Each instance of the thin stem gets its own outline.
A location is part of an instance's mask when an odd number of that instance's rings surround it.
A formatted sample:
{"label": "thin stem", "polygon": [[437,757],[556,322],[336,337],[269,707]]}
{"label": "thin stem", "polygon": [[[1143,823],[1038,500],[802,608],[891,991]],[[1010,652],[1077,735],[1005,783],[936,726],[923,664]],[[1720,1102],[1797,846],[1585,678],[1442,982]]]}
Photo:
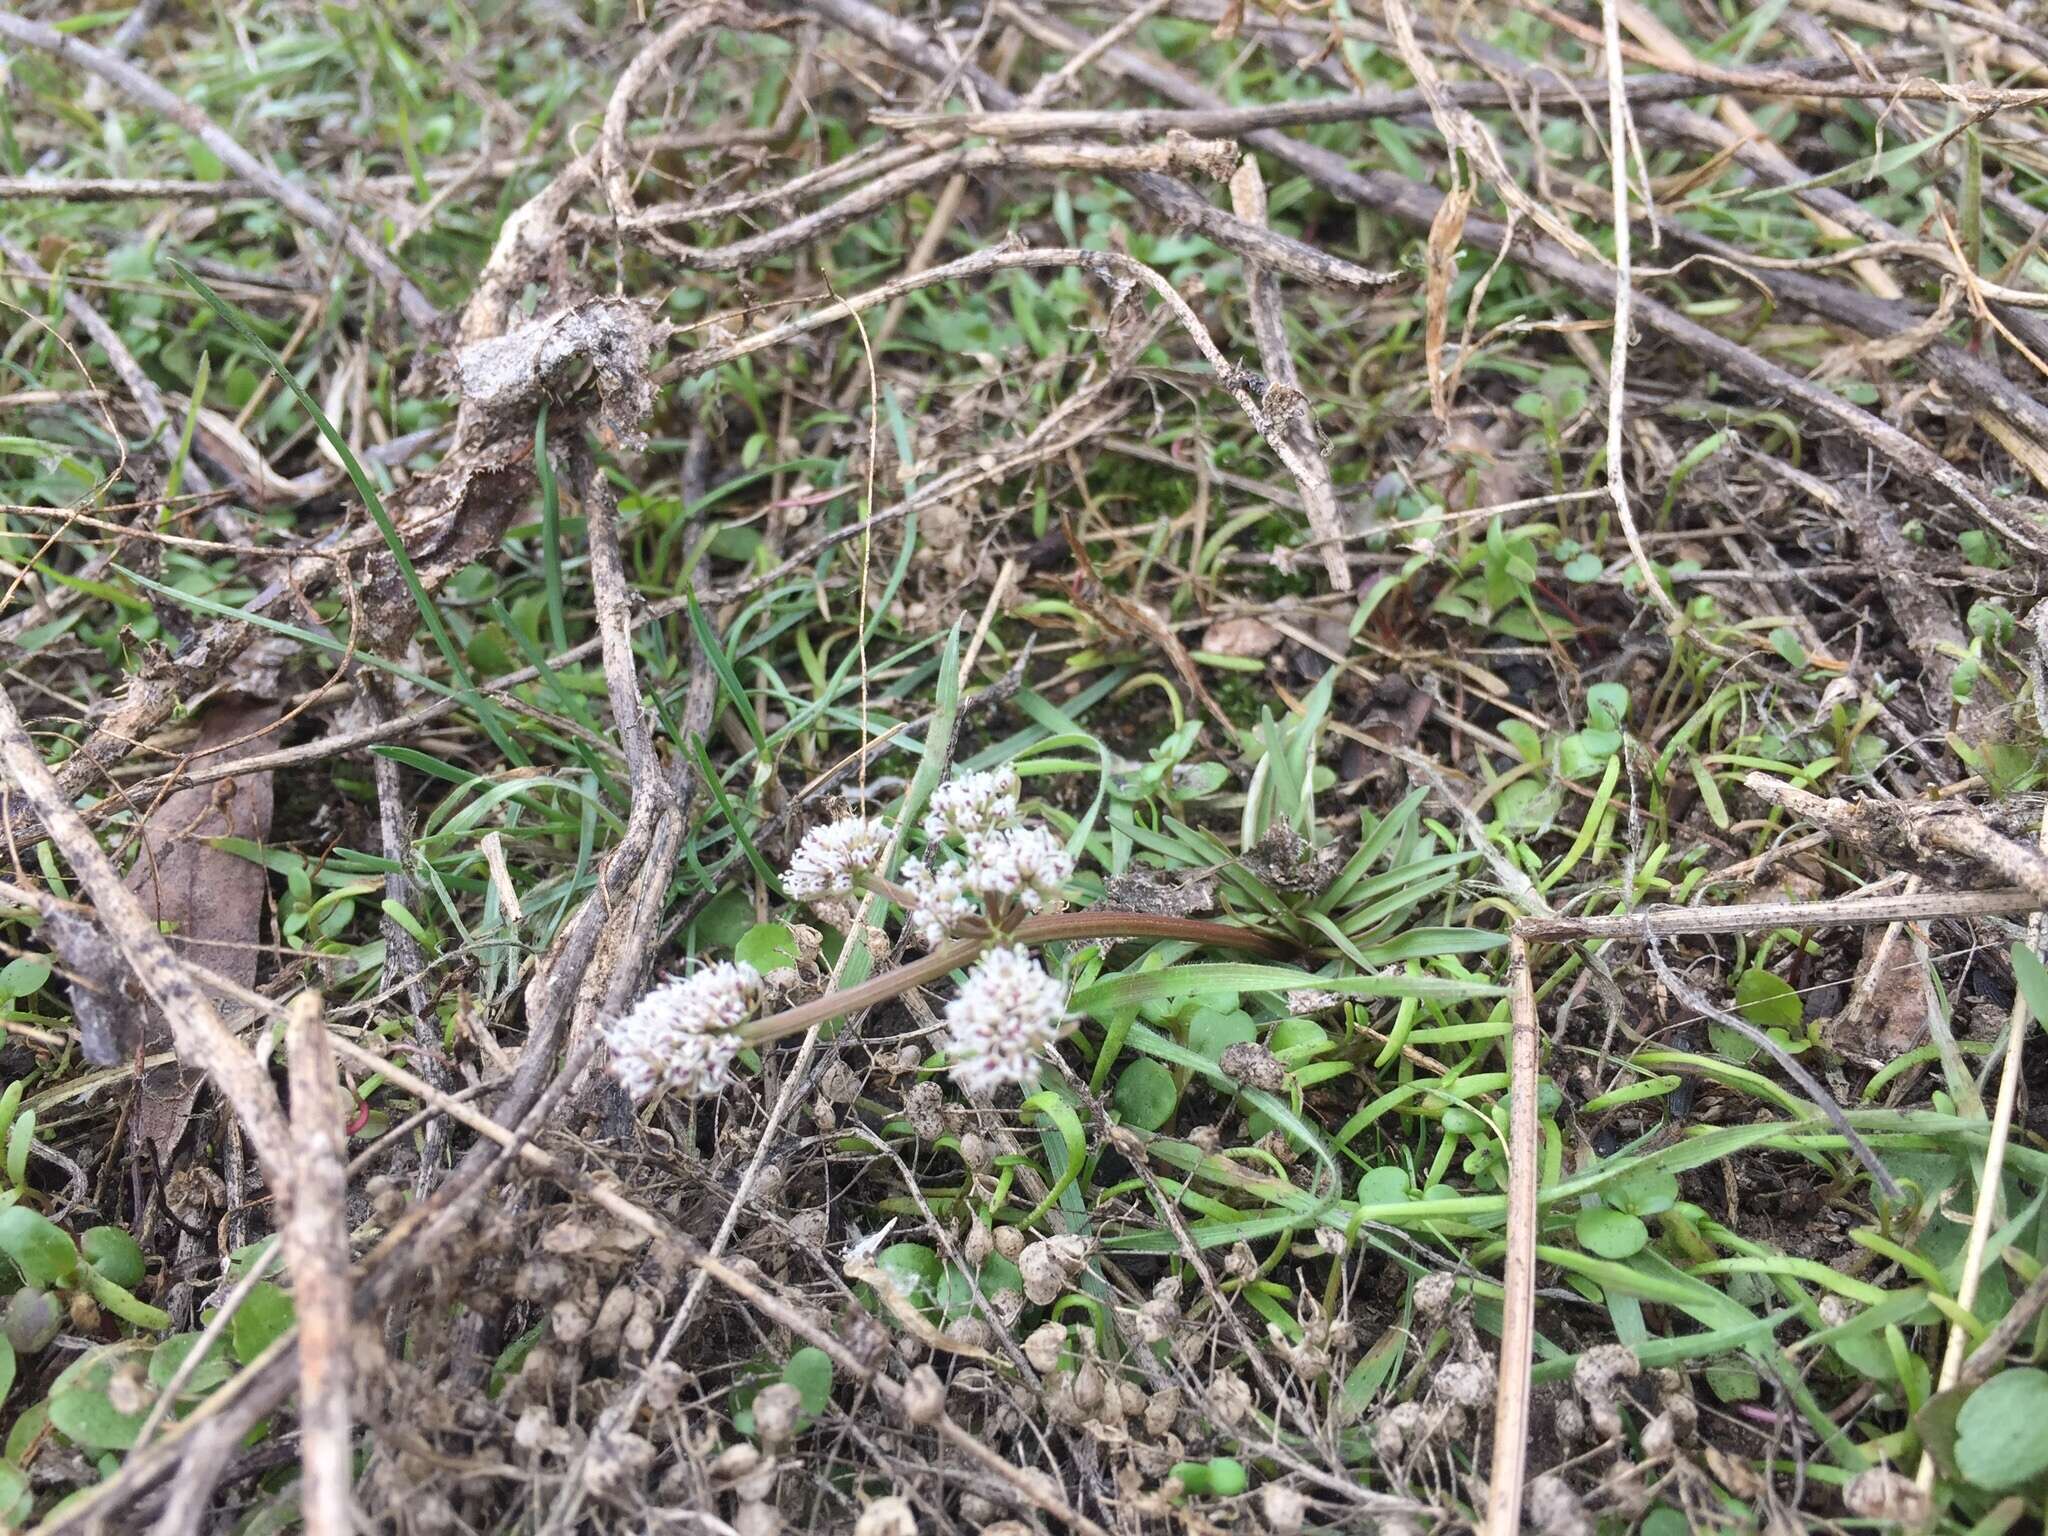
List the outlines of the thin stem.
{"label": "thin stem", "polygon": [[1265,935],[1209,920],[1148,914],[1092,911],[1041,915],[1024,920],[1006,933],[985,935],[952,944],[844,991],[835,992],[743,1026],[738,1033],[752,1045],[802,1032],[828,1020],[860,1012],[942,978],[976,958],[989,945],[1000,941],[1026,944],[1097,939],[1181,940],[1283,958],[1292,953],[1288,946]]}

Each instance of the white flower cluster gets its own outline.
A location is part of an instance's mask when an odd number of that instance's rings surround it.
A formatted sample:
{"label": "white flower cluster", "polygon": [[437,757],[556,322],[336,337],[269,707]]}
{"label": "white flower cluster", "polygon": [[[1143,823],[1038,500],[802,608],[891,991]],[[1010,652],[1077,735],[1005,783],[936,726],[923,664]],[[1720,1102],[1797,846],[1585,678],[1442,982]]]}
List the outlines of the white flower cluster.
{"label": "white flower cluster", "polygon": [[978,908],[967,891],[964,867],[954,861],[934,870],[922,860],[913,858],[903,863],[902,882],[912,898],[905,918],[910,928],[927,948],[937,948],[965,921],[974,916]]}
{"label": "white flower cluster", "polygon": [[664,1086],[686,1095],[704,1095],[722,1088],[743,1042],[734,1031],[752,1015],[761,1000],[762,977],[746,963],[715,962],[687,976],[671,978],[643,995],[628,1012],[605,1027],[613,1074],[634,1098],[644,1098]]}
{"label": "white flower cluster", "polygon": [[963,872],[966,885],[985,900],[1011,900],[1031,913],[1058,899],[1062,889],[1075,872],[1075,860],[1047,829],[1034,825],[994,831],[970,845]]}
{"label": "white flower cluster", "polygon": [[1044,1052],[1057,1040],[1065,1012],[1065,989],[1021,946],[996,946],[982,955],[945,1011],[945,1048],[952,1059],[951,1076],[968,1094],[981,1097],[1005,1083],[1035,1084]]}
{"label": "white flower cluster", "polygon": [[1012,904],[1026,912],[1036,912],[1055,902],[1076,868],[1073,859],[1052,833],[1037,825],[1016,825],[1021,789],[1016,772],[1008,767],[965,774],[936,789],[923,825],[935,853],[949,841],[958,841],[961,850],[942,861],[910,860],[901,875],[910,899],[907,920],[910,930],[930,949],[940,945],[992,903]]}
{"label": "white flower cluster", "polygon": [[801,841],[784,876],[784,887],[794,899],[809,900],[851,893],[859,875],[879,872],[892,839],[889,827],[877,819],[855,816],[814,828]]}
{"label": "white flower cluster", "polygon": [[1013,769],[1005,768],[973,772],[946,782],[933,792],[923,824],[927,837],[936,844],[956,837],[971,849],[981,839],[1011,825],[1017,817],[1021,790],[1019,778]]}

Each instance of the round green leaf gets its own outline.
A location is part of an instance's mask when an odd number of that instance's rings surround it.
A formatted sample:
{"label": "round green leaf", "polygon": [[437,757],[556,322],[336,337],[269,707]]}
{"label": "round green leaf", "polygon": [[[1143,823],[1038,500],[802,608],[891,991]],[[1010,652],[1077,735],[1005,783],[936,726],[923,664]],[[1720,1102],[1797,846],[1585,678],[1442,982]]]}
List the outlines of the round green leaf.
{"label": "round green leaf", "polygon": [[92,1350],[64,1369],[50,1386],[48,1401],[49,1422],[74,1443],[91,1450],[123,1450],[133,1445],[147,1411],[126,1412],[116,1408],[110,1399],[117,1373],[146,1363],[147,1346],[131,1341]]}
{"label": "round green leaf", "polygon": [[80,1238],[80,1247],[86,1260],[102,1277],[130,1291],[143,1280],[146,1268],[145,1257],[138,1243],[125,1229],[116,1226],[104,1225],[88,1229]]}
{"label": "round green leaf", "polygon": [[[204,1336],[198,1332],[188,1332],[168,1337],[152,1353],[148,1374],[150,1384],[158,1393],[167,1387],[175,1374]],[[226,1380],[231,1372],[231,1366],[216,1341],[188,1376],[183,1392],[188,1397],[200,1396]]]}
{"label": "round green leaf", "polygon": [[24,1525],[33,1505],[26,1473],[11,1465],[0,1462],[0,1525],[18,1527]]}
{"label": "round green leaf", "polygon": [[1369,1170],[1362,1176],[1357,1187],[1357,1202],[1362,1205],[1391,1205],[1407,1199],[1411,1188],[1409,1176],[1405,1169],[1392,1165],[1383,1165]]}
{"label": "round green leaf", "polygon": [[51,971],[49,964],[38,958],[21,955],[0,968],[0,995],[10,1000],[34,994],[47,982]]}
{"label": "round green leaf", "polygon": [[1156,1131],[1170,1119],[1177,1105],[1178,1092],[1172,1072],[1157,1062],[1141,1058],[1130,1063],[1120,1074],[1113,1095],[1113,1102],[1124,1123],[1145,1131]]}
{"label": "round green leaf", "polygon": [[53,1285],[67,1282],[76,1270],[78,1252],[70,1236],[46,1218],[18,1203],[0,1211],[0,1251],[11,1259],[26,1281],[33,1285]]}
{"label": "round green leaf", "polygon": [[1599,556],[1589,551],[1575,556],[1564,565],[1563,570],[1566,579],[1576,584],[1587,583],[1597,579],[1604,567]]}
{"label": "round green leaf", "polygon": [[1761,968],[1750,968],[1738,981],[1735,991],[1735,1002],[1745,1020],[1760,1030],[1781,1029],[1790,1034],[1798,1034],[1803,1023],[1803,1005],[1799,995],[1785,980]]}
{"label": "round green leaf", "polygon": [[1625,1259],[1640,1251],[1648,1242],[1648,1233],[1644,1224],[1638,1217],[1623,1211],[1602,1207],[1581,1211],[1575,1222],[1575,1234],[1581,1247],[1599,1256],[1615,1260]]}
{"label": "round green leaf", "polygon": [[295,1307],[289,1294],[272,1282],[258,1282],[235,1313],[230,1329],[232,1350],[237,1360],[245,1364],[256,1358],[295,1322]]}
{"label": "round green leaf", "polygon": [[750,928],[735,947],[735,960],[752,967],[764,976],[772,972],[797,966],[799,957],[795,938],[789,927],[781,922],[759,923]]}
{"label": "round green leaf", "polygon": [[1273,1028],[1267,1042],[1268,1049],[1290,1066],[1304,1063],[1332,1047],[1330,1036],[1323,1026],[1310,1018],[1290,1018],[1279,1021]]}
{"label": "round green leaf", "polygon": [[1604,1200],[1616,1208],[1645,1218],[1670,1210],[1678,1199],[1680,1189],[1677,1177],[1664,1169],[1650,1168],[1633,1171],[1607,1184],[1601,1192]]}
{"label": "round green leaf", "polygon": [[783,1381],[797,1389],[806,1415],[813,1418],[823,1413],[829,1402],[833,1383],[833,1366],[829,1356],[817,1347],[806,1346],[793,1354],[785,1366],[782,1377]]}
{"label": "round green leaf", "polygon": [[133,1446],[145,1417],[143,1412],[124,1413],[111,1404],[106,1383],[97,1381],[51,1394],[49,1402],[50,1423],[76,1445],[95,1450],[124,1450]]}
{"label": "round green leaf", "polygon": [[1023,1292],[1023,1282],[1021,1272],[1017,1265],[998,1253],[991,1253],[982,1263],[976,1275],[983,1294],[992,1297],[1000,1291]]}
{"label": "round green leaf", "polygon": [[16,1357],[12,1346],[4,1334],[0,1334],[0,1400],[4,1400],[7,1393],[11,1388],[16,1372]]}
{"label": "round green leaf", "polygon": [[2036,1369],[2007,1369],[1974,1392],[1962,1407],[1957,1420],[1956,1465],[1963,1477],[1983,1490],[1998,1492],[2019,1488],[2048,1473],[2048,1372]]}
{"label": "round green leaf", "polygon": [[1257,1039],[1257,1027],[1249,1014],[1237,1009],[1225,1010],[1205,1009],[1196,1010],[1188,1024],[1187,1044],[1190,1050],[1212,1063],[1219,1061],[1224,1051],[1234,1044],[1249,1043]]}
{"label": "round green leaf", "polygon": [[695,930],[699,948],[734,948],[753,926],[753,908],[752,897],[747,889],[735,884],[723,891],[706,906],[696,919]]}

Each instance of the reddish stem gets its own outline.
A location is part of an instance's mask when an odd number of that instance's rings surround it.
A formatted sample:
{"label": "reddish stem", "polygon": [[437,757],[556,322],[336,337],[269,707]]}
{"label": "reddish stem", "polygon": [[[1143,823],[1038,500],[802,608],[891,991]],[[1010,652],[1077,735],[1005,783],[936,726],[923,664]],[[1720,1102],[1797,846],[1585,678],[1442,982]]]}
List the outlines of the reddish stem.
{"label": "reddish stem", "polygon": [[1282,959],[1294,953],[1285,943],[1248,930],[1209,920],[1138,913],[1084,911],[1041,915],[1024,920],[1004,935],[990,934],[951,944],[852,988],[835,992],[743,1026],[739,1032],[749,1043],[762,1043],[800,1032],[827,1021],[868,1009],[918,987],[935,982],[970,962],[992,943],[1011,942],[1025,944],[1096,939],[1178,940],[1252,952]]}

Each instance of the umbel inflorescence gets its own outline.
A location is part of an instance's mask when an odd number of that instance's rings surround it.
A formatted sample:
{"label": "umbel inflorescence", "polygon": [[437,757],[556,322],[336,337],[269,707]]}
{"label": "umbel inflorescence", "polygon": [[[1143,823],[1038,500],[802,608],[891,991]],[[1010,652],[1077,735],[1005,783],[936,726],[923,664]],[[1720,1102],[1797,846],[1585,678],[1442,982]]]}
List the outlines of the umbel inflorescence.
{"label": "umbel inflorescence", "polygon": [[[900,883],[886,877],[893,830],[879,819],[851,816],[814,829],[799,845],[783,878],[787,892],[801,901],[822,901],[869,890],[902,908],[908,932],[930,949],[959,948],[954,964],[973,964],[944,1013],[944,1042],[953,1078],[971,1095],[987,1095],[1007,1083],[1035,1084],[1045,1052],[1058,1038],[1065,1021],[1065,988],[1013,934],[1027,918],[1058,909],[1076,864],[1048,828],[1019,820],[1020,785],[1014,770],[1000,769],[957,776],[934,792],[922,825],[927,841],[925,857],[905,860]],[[763,994],[762,977],[745,964],[718,962],[661,983],[605,1029],[615,1077],[637,1098],[664,1087],[683,1094],[712,1094],[722,1087],[741,1048],[788,1031],[754,1018]]]}

